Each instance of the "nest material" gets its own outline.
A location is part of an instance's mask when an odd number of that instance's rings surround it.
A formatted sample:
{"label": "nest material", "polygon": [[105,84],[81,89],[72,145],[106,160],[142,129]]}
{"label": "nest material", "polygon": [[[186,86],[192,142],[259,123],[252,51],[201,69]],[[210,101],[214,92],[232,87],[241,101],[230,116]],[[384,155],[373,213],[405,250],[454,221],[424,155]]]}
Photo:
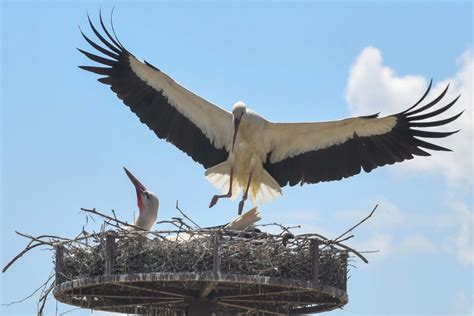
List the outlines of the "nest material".
{"label": "nest material", "polygon": [[154,233],[151,240],[130,232],[98,233],[79,243],[64,243],[58,249],[56,263],[56,287],[54,293],[58,300],[81,307],[127,313],[141,313],[161,315],[184,315],[191,312],[188,307],[201,310],[209,308],[221,315],[232,315],[244,312],[256,314],[262,313],[283,314],[324,311],[343,306],[347,301],[346,288],[348,251],[314,235],[272,235],[264,233],[236,232],[204,230],[192,232],[193,238],[185,242],[167,239],[163,234]]}

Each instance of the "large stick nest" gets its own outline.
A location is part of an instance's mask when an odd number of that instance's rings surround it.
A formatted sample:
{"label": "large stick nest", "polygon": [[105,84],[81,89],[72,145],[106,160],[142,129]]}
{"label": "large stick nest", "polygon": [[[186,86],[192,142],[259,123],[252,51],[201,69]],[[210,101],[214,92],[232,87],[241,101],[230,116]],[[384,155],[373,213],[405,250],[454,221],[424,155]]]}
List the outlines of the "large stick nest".
{"label": "large stick nest", "polygon": [[280,233],[266,233],[255,229],[244,231],[230,231],[222,228],[206,229],[191,226],[178,217],[166,222],[175,225],[176,230],[147,232],[138,230],[117,219],[92,210],[82,210],[106,218],[100,232],[89,233],[84,230],[74,239],[46,235],[35,237],[25,234],[17,233],[31,240],[27,247],[6,265],[4,272],[18,259],[30,250],[38,246],[47,246],[55,251],[55,281],[51,283],[51,277],[43,285],[40,314],[50,291],[61,302],[85,308],[127,313],[136,313],[152,315],[189,315],[194,309],[203,314],[234,315],[244,313],[252,315],[269,314],[298,314],[319,312],[341,307],[347,303],[346,288],[349,258],[354,255],[367,262],[361,254],[340,242],[353,237],[349,233],[372,214],[337,238],[331,240],[317,234],[294,235],[289,228],[278,224],[269,224],[260,226],[275,226]]}
{"label": "large stick nest", "polygon": [[[210,230],[192,231],[193,238],[189,241],[155,237],[151,240],[138,237],[136,232],[113,232],[116,243],[116,253],[114,261],[112,274],[120,274],[165,272],[176,273],[213,271],[213,253],[216,233],[220,235],[219,254],[221,261],[220,273],[242,274],[249,275],[275,277],[299,280],[312,280],[313,274],[312,255],[310,251],[310,240],[317,241],[320,247],[319,266],[319,278],[322,283],[345,290],[347,257],[347,251],[327,242],[319,237],[309,234],[292,237],[253,232],[241,232]],[[77,243],[72,242],[63,244],[66,250],[61,269],[61,280],[70,280],[103,275],[105,271],[105,251],[104,234],[97,234],[90,237],[86,247],[84,241]],[[192,233],[180,231],[180,235]],[[154,232],[156,236],[162,232]]]}
{"label": "large stick nest", "polygon": [[[164,316],[167,311],[185,312],[189,298],[204,297],[216,301],[220,314],[225,315],[246,311],[260,311],[286,313],[305,307],[316,307],[330,309],[346,304],[347,250],[316,235],[293,236],[287,233],[278,235],[256,232],[237,232],[221,230],[174,231],[179,237],[170,238],[167,232],[154,232],[151,239],[147,239],[137,232],[107,232],[89,236],[85,241],[62,243],[64,255],[57,263],[57,288],[54,293],[57,299],[78,306],[118,312],[161,312]],[[207,286],[211,287],[208,294],[201,295]],[[114,246],[107,246],[106,234]],[[166,293],[167,299],[157,299]],[[136,274],[147,275],[135,278]],[[82,280],[73,284],[72,280]],[[112,259],[107,264],[108,256]],[[150,296],[150,289],[155,295]]]}

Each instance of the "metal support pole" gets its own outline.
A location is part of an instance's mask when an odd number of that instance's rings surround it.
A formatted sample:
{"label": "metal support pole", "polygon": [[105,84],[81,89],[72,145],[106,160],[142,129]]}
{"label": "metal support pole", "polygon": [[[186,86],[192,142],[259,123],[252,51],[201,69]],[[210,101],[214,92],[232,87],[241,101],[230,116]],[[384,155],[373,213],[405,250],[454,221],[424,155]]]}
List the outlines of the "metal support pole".
{"label": "metal support pole", "polygon": [[217,308],[217,302],[212,300],[206,299],[191,299],[187,308],[186,312],[186,316],[210,316],[215,315]]}
{"label": "metal support pole", "polygon": [[64,249],[63,245],[57,245],[55,248],[56,252],[55,259],[55,284],[56,286],[64,282],[63,267]]}
{"label": "metal support pole", "polygon": [[319,245],[319,241],[313,238],[310,242],[310,250],[312,263],[313,281],[315,283],[319,283],[319,262],[320,256]]}
{"label": "metal support pole", "polygon": [[341,262],[344,270],[343,273],[343,288],[342,288],[345,292],[347,289],[347,283],[348,265],[348,253],[347,251],[343,251],[341,254]]}
{"label": "metal support pole", "polygon": [[115,257],[115,238],[114,234],[110,233],[109,232],[106,236],[105,247],[105,269],[104,273],[105,275],[109,275],[113,274],[114,269]]}
{"label": "metal support pole", "polygon": [[[220,245],[220,233],[216,232],[213,239],[213,274],[216,279],[219,277],[221,270],[221,258],[219,253]],[[210,293],[214,290],[217,284],[217,282],[208,282],[203,286],[199,292],[199,297],[200,299],[204,299],[208,297]],[[208,300],[210,305],[212,302]]]}
{"label": "metal support pole", "polygon": [[220,247],[220,233],[218,232],[216,232],[214,238],[213,257],[213,272],[216,277],[220,274],[221,270],[221,258],[219,253]]}

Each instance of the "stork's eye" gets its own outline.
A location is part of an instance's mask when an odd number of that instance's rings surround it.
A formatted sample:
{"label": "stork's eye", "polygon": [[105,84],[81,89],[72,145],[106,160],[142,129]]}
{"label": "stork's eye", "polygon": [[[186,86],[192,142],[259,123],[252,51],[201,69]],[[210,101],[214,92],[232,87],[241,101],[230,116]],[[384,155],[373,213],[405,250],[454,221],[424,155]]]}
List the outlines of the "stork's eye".
{"label": "stork's eye", "polygon": [[147,199],[151,196],[150,195],[148,192],[144,192],[145,195]]}

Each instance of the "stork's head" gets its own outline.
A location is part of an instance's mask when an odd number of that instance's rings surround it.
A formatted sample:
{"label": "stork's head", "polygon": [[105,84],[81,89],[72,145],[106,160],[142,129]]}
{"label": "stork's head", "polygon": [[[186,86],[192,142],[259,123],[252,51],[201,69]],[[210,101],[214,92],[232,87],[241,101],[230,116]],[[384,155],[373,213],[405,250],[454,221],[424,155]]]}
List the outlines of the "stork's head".
{"label": "stork's head", "polygon": [[234,149],[235,142],[238,130],[241,122],[243,118],[246,114],[246,108],[245,104],[241,101],[239,101],[234,104],[232,111],[234,128],[234,133],[233,137],[232,150]]}
{"label": "stork's head", "polygon": [[245,116],[246,112],[246,105],[241,101],[237,101],[233,106],[232,112],[234,120],[237,119],[241,119],[244,114]]}
{"label": "stork's head", "polygon": [[159,205],[159,202],[156,194],[146,189],[146,188],[141,182],[137,180],[133,174],[124,167],[125,172],[135,187],[137,196],[137,203],[140,213],[138,218],[136,222],[146,222],[140,225],[136,225],[146,229],[149,229],[156,219]]}

